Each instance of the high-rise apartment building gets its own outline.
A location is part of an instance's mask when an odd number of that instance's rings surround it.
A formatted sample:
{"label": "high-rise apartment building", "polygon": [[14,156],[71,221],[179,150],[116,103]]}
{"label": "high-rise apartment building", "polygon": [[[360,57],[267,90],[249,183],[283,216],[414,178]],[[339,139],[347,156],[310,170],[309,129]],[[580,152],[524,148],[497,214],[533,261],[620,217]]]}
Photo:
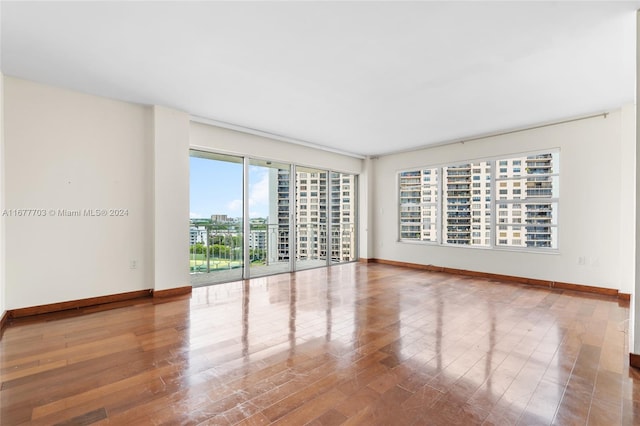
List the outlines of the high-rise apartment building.
{"label": "high-rise apartment building", "polygon": [[267,247],[267,229],[252,229],[249,235],[249,249],[259,251],[266,251]]}
{"label": "high-rise apartment building", "polygon": [[555,204],[552,200],[557,189],[557,183],[554,189],[554,154],[546,153],[497,161],[498,211],[499,219],[497,241],[497,246],[528,247],[537,247],[548,248],[552,247],[556,229],[552,227]]}
{"label": "high-rise apartment building", "polygon": [[[356,255],[355,223],[356,189],[356,180],[355,175],[300,168],[292,181],[288,170],[272,170],[270,177],[270,195],[271,199],[270,226],[277,227],[276,238],[269,241],[270,247],[277,247],[277,261],[288,261],[290,254],[290,231],[289,227],[290,209],[295,205],[295,244],[297,260],[316,259],[322,260],[330,256],[333,262],[338,262],[354,260]],[[294,203],[290,203],[291,185],[293,185]]]}
{"label": "high-rise apartment building", "polygon": [[[553,248],[557,239],[558,153],[545,153],[497,160],[458,164],[449,166],[406,171],[399,173],[399,192],[400,238],[404,240],[416,240],[438,242],[438,232],[442,233],[441,242],[448,244],[483,246],[491,246],[492,227],[495,223],[495,246]],[[442,180],[438,181],[438,173],[442,173]]]}
{"label": "high-rise apartment building", "polygon": [[286,169],[271,168],[269,172],[269,204],[270,208],[268,226],[269,261],[274,262],[279,261],[284,262],[289,261],[290,256],[289,251],[289,243],[290,231],[289,227],[290,213],[290,171]]}
{"label": "high-rise apartment building", "polygon": [[416,239],[426,241],[437,241],[438,187],[438,168],[427,169],[402,172],[399,177],[400,191],[400,233],[401,239]]}
{"label": "high-rise apartment building", "polygon": [[356,255],[355,251],[356,245],[355,219],[356,211],[355,207],[356,203],[356,179],[354,175],[334,172],[331,172],[330,187],[331,211],[331,259],[335,262],[343,262],[355,260]]}
{"label": "high-rise apartment building", "polygon": [[461,244],[483,246],[490,246],[491,206],[491,168],[489,162],[480,162],[448,166],[443,168],[446,179],[446,201],[444,211],[446,226],[446,242],[450,244]]}
{"label": "high-rise apartment building", "polygon": [[[555,228],[551,227],[553,223],[554,210],[552,202],[540,202],[530,203],[526,204],[525,218],[526,242],[527,247],[551,247],[554,239]],[[526,169],[528,176],[526,183],[526,194],[528,199],[554,199],[554,190],[557,190],[557,185],[554,185],[554,179],[552,175],[554,171],[553,154],[542,154],[533,156],[527,157],[526,162]]]}

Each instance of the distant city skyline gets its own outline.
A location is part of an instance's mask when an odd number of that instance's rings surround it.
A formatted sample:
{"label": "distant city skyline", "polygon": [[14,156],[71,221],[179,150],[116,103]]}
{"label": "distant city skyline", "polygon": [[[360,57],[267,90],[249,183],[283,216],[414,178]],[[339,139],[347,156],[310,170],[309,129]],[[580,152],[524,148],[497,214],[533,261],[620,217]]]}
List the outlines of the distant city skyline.
{"label": "distant city skyline", "polygon": [[[208,218],[215,214],[225,214],[231,218],[242,217],[243,213],[242,205],[243,193],[243,164],[195,157],[190,157],[190,218]],[[267,169],[255,166],[249,166],[249,218],[267,218],[269,201],[269,175]]]}

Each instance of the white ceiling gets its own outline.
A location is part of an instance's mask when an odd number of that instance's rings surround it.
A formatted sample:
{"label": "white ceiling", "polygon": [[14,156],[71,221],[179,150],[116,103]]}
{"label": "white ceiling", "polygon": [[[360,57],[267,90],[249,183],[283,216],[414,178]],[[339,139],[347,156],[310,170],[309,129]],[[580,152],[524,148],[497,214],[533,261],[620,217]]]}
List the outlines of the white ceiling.
{"label": "white ceiling", "polygon": [[170,106],[200,117],[225,122],[360,155],[381,154],[610,110],[634,100],[635,74],[635,10],[640,8],[640,1],[567,2],[169,2],[1,2],[1,67],[5,74],[103,96],[141,103]]}

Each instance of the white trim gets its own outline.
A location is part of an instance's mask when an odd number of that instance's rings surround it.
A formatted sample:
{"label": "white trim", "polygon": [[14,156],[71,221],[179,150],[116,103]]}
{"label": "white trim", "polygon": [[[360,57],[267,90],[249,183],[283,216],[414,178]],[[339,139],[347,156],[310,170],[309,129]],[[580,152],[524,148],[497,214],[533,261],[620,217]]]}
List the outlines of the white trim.
{"label": "white trim", "polygon": [[[561,154],[561,148],[556,146],[543,149],[539,149],[531,151],[520,151],[494,155],[490,156],[468,158],[460,160],[440,162],[426,165],[406,168],[396,169],[396,174],[404,172],[413,171],[423,169],[440,168],[464,164],[482,162],[490,162],[524,156],[530,156],[542,154],[555,153]],[[512,178],[515,179],[521,179],[533,175],[523,174],[522,176]],[[551,176],[560,176],[560,172],[559,168],[557,173],[548,174]],[[510,178],[497,178],[497,180],[507,180]]]}
{"label": "white trim", "polygon": [[429,143],[415,147],[392,151],[387,152],[372,156],[370,158],[375,158],[423,150],[455,144],[462,144],[469,142],[508,135],[548,127],[565,124],[573,122],[602,117],[603,119],[607,119],[610,112],[608,111],[601,112],[588,115],[575,117],[557,121],[545,122],[540,123],[524,127],[501,130],[493,132],[466,137],[451,139],[439,142]]}
{"label": "white trim", "polygon": [[210,125],[249,134],[268,138],[280,141],[294,144],[316,149],[346,156],[358,159],[366,159],[365,155],[350,152],[332,148],[318,144],[298,139],[264,131],[230,123],[206,118],[197,116],[191,116],[190,119],[193,122]]}

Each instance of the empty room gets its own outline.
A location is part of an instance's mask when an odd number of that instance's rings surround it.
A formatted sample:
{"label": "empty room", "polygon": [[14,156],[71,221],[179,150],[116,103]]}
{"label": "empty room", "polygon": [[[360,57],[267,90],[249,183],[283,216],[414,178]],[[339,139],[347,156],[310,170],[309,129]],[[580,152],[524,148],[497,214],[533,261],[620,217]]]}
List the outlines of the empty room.
{"label": "empty room", "polygon": [[640,339],[638,235],[640,219],[637,115],[638,1],[371,1],[200,2],[183,1],[1,2],[0,14],[0,425],[640,425]]}

